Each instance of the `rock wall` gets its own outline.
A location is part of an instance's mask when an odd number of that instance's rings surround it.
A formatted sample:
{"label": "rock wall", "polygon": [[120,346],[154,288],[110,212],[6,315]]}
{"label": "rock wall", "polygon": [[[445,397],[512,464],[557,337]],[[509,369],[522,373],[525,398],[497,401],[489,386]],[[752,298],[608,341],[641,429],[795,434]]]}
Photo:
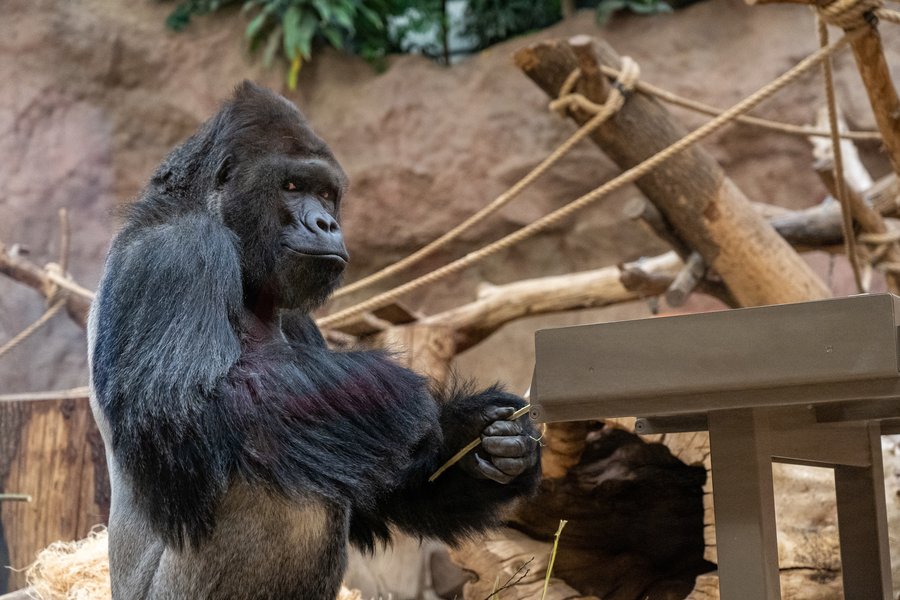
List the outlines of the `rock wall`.
{"label": "rock wall", "polygon": [[[353,260],[350,279],[384,265],[435,237],[507,188],[568,135],[573,126],[546,111],[546,98],[512,66],[510,54],[535,38],[586,33],[605,36],[620,52],[635,57],[646,80],[717,105],[729,106],[815,48],[810,15],[801,7],[779,6],[750,8],[735,0],[716,0],[670,15],[647,18],[621,17],[599,30],[589,11],[548,30],[493,47],[448,70],[416,56],[397,57],[383,74],[359,60],[324,49],[302,73],[298,91],[291,94],[340,157],[352,180],[345,221]],[[56,259],[56,209],[66,205],[73,215],[72,273],[88,287],[96,285],[107,243],[116,225],[114,208],[134,196],[167,150],[190,134],[239,80],[248,77],[284,91],[280,66],[266,72],[241,46],[242,18],[231,12],[195,20],[187,34],[174,34],[162,26],[170,5],[147,0],[122,5],[114,0],[7,0],[0,33],[0,115],[0,240],[25,245],[39,263]],[[620,206],[635,190],[623,190],[559,228],[409,299],[410,304],[435,311],[468,299],[479,281],[505,282],[524,277],[600,266],[662,250],[660,243],[620,217]],[[744,127],[733,127],[706,144],[752,199],[803,207],[819,200],[825,193],[810,170],[807,141]],[[514,203],[421,267],[423,271],[529,222],[607,179],[615,170],[597,149],[585,143]],[[85,383],[82,333],[61,317],[0,362],[0,377],[5,391],[39,390]],[[811,122],[821,97],[820,79],[813,73],[763,106],[762,113],[793,122]],[[0,280],[0,336],[11,336],[38,316],[43,308],[31,291]],[[838,57],[838,89],[852,126],[866,128],[874,125],[849,55]],[[886,169],[876,146],[862,147],[877,176]],[[515,356],[515,386],[526,381],[529,358]],[[899,65],[895,30],[885,30],[892,65]],[[498,366],[497,360],[463,361],[464,371],[475,361],[485,366],[476,374],[486,376]],[[684,114],[691,125],[702,118]],[[641,308],[615,314],[642,314]],[[609,318],[603,311],[588,318]]]}
{"label": "rock wall", "polygon": [[[357,59],[323,49],[301,74],[299,90],[290,94],[337,153],[353,181],[344,219],[353,261],[350,278],[375,270],[431,240],[505,190],[571,133],[573,125],[546,111],[546,97],[513,67],[513,50],[540,37],[562,37],[582,33],[604,36],[617,50],[638,60],[645,80],[724,108],[737,102],[816,48],[812,15],[802,6],[746,6],[737,0],[711,0],[670,15],[617,17],[600,29],[588,11],[550,29],[501,44],[447,69],[415,56],[396,57],[382,74]],[[108,242],[116,226],[115,209],[135,195],[166,152],[196,128],[242,78],[251,78],[284,92],[282,66],[266,72],[242,47],[243,19],[234,11],[195,20],[187,34],[174,34],[162,26],[171,5],[150,0],[122,3],[112,0],[5,0],[0,28],[0,157],[0,241],[25,245],[38,263],[57,259],[56,209],[70,208],[73,233],[70,271],[86,287],[96,286]],[[564,225],[408,299],[410,305],[434,312],[472,298],[476,284],[597,267],[665,250],[659,242],[621,217],[621,205],[638,191],[627,188]],[[705,143],[750,198],[794,208],[819,202],[826,193],[811,170],[809,145],[805,140],[736,125]],[[597,149],[586,142],[500,214],[421,266],[420,273],[526,224],[608,179],[616,170]],[[0,393],[69,387],[86,383],[83,331],[61,316],[0,361]],[[482,380],[504,379],[518,392],[528,386],[532,363],[531,336],[537,327],[643,316],[650,310],[642,303],[603,310],[521,320],[457,359],[458,370]],[[795,123],[812,122],[822,101],[821,77],[812,72],[761,107],[757,113]],[[0,278],[0,340],[6,340],[40,315],[44,308],[34,292]],[[838,92],[851,128],[869,129],[875,126],[849,54],[836,58]],[[852,291],[845,267],[832,271],[829,259],[815,254],[809,258],[840,294]],[[885,27],[885,40],[896,77],[900,79],[900,29]],[[876,177],[888,168],[876,144],[861,144],[864,159]],[[692,127],[704,118],[673,108]]]}

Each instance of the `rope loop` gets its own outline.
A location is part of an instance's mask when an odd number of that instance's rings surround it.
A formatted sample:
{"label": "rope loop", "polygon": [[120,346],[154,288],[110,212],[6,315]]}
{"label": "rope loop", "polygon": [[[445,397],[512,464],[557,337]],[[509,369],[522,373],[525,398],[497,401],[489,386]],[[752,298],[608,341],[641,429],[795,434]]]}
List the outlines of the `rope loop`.
{"label": "rope loop", "polygon": [[623,105],[628,96],[634,89],[640,76],[640,67],[631,57],[624,56],[617,78],[611,83],[612,87],[606,101],[602,104],[595,103],[583,95],[573,91],[582,74],[581,70],[577,68],[570,73],[560,88],[558,97],[549,103],[549,109],[556,112],[566,118],[568,110],[577,109],[593,115],[603,114],[607,117],[618,111]]}
{"label": "rope loop", "polygon": [[818,8],[819,15],[828,24],[849,31],[868,25],[872,25],[876,13],[883,5],[883,0],[836,0]]}

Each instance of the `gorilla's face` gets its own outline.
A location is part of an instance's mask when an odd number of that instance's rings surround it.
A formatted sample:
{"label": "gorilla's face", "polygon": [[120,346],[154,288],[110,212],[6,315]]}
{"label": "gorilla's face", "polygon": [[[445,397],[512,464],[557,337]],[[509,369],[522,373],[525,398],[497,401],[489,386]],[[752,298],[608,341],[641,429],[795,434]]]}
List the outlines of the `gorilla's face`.
{"label": "gorilla's face", "polygon": [[275,170],[279,189],[277,193],[276,207],[279,218],[274,272],[279,306],[285,308],[300,308],[309,310],[322,303],[336,286],[349,259],[338,220],[342,183],[336,163],[316,158],[288,158]]}
{"label": "gorilla's face", "polygon": [[[216,178],[221,183],[220,208],[222,219],[240,237],[245,295],[250,303],[262,301],[283,308],[311,310],[324,302],[337,285],[349,258],[339,224],[340,204],[346,185],[346,177],[326,144],[312,132],[294,106],[281,98],[273,104],[271,92],[251,87],[244,95],[238,94],[233,109],[240,113],[248,111],[245,122],[228,145],[231,150],[223,159]],[[254,102],[255,96],[264,96],[265,102]]]}

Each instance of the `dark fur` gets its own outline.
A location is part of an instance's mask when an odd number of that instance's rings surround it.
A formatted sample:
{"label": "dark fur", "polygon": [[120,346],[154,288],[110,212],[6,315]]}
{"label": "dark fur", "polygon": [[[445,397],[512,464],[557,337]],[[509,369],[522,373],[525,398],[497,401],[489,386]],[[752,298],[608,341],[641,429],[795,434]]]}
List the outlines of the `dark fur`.
{"label": "dark fur", "polygon": [[[341,271],[317,262],[280,274],[279,229],[286,222],[278,199],[282,179],[300,175],[308,185],[343,191],[346,179],[325,143],[313,134],[294,107],[272,93],[247,83],[200,131],[167,157],[134,207],[112,245],[93,312],[92,371],[96,411],[111,455],[114,492],[110,543],[114,598],[174,598],[190,592],[192,598],[332,598],[343,572],[346,537],[366,549],[390,537],[389,526],[452,542],[497,523],[500,506],[535,489],[539,476],[536,448],[526,440],[534,429],[521,419],[514,441],[528,449],[515,463],[521,473],[505,485],[488,479],[471,457],[430,485],[426,480],[443,462],[491,424],[491,406],[521,407],[524,401],[495,387],[476,393],[458,388],[436,399],[423,378],[395,364],[383,352],[331,352],[307,312],[328,297]],[[280,568],[280,579],[260,590],[251,570],[232,563],[235,584],[228,584],[215,555],[229,550],[231,533],[223,523],[254,523],[254,512],[239,510],[248,489],[254,501],[288,526],[290,506],[324,506],[328,532],[310,557],[274,541],[263,548],[243,548],[243,552],[259,552]],[[292,172],[296,158],[320,160],[299,175]],[[339,197],[328,211],[338,217]]]}

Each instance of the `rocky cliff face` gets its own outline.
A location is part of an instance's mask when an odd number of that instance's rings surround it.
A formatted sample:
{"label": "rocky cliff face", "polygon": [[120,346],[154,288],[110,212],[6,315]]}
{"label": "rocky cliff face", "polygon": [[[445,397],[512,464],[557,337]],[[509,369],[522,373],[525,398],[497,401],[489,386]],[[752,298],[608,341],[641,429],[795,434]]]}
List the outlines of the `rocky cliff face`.
{"label": "rocky cliff face", "polygon": [[[395,58],[385,73],[377,73],[360,60],[323,49],[303,72],[298,92],[290,94],[334,148],[352,179],[345,220],[353,262],[351,278],[385,265],[440,234],[514,183],[572,131],[571,124],[546,111],[546,99],[510,62],[514,49],[540,36],[601,35],[640,63],[644,79],[711,103],[727,107],[786,68],[815,47],[810,18],[805,10],[787,6],[748,8],[735,1],[715,1],[662,17],[619,17],[600,30],[588,12],[546,31],[498,45],[447,70],[415,55]],[[69,207],[73,226],[71,272],[89,288],[97,283],[106,245],[116,225],[113,209],[134,196],[167,150],[191,133],[243,77],[283,90],[281,70],[263,70],[241,47],[242,18],[233,12],[195,20],[188,34],[175,34],[162,27],[169,5],[145,0],[126,5],[110,0],[8,0],[0,30],[0,158],[0,240],[24,244],[39,263],[56,259],[56,209]],[[621,203],[637,191],[624,190],[563,226],[409,299],[410,304],[434,311],[469,299],[476,283],[485,279],[495,282],[600,266],[662,250],[659,243],[620,217]],[[736,126],[707,144],[752,199],[792,206],[810,205],[825,194],[810,170],[806,141]],[[597,149],[586,142],[513,204],[420,268],[428,269],[530,221],[606,180],[615,170]],[[7,391],[38,390],[84,383],[83,333],[61,317],[0,362],[0,377]],[[821,97],[820,80],[811,74],[764,106],[762,113],[793,122],[811,122]],[[12,336],[44,309],[31,291],[0,280],[0,337]],[[839,91],[852,127],[871,127],[873,123],[849,56],[839,57]],[[528,370],[528,361],[515,356],[517,385]],[[885,169],[875,147],[865,147],[877,172]],[[685,120],[694,125],[701,119],[685,113]]]}
{"label": "rocky cliff face", "polygon": [[[668,16],[616,18],[600,29],[586,12],[551,29],[498,45],[448,69],[416,56],[396,57],[382,74],[360,60],[323,49],[302,73],[298,91],[286,94],[300,106],[343,163],[352,181],[345,214],[354,278],[388,264],[434,238],[494,198],[535,165],[572,132],[572,124],[546,111],[547,98],[511,64],[513,50],[536,39],[584,33],[603,36],[620,52],[638,60],[645,80],[724,108],[735,103],[811,52],[816,45],[811,14],[801,6],[747,6],[736,0],[711,0]],[[265,71],[241,46],[243,19],[234,12],[195,20],[187,34],[167,32],[162,24],[171,5],[150,0],[122,3],[115,0],[5,0],[0,27],[0,197],[0,241],[25,245],[39,264],[57,259],[56,210],[67,206],[72,221],[71,272],[86,287],[96,286],[108,242],[116,226],[114,209],[134,197],[163,155],[197,127],[241,79],[250,78],[284,92],[281,68]],[[638,191],[627,188],[562,226],[408,299],[409,305],[433,312],[472,299],[475,285],[598,267],[666,250],[659,242],[621,216],[621,205]],[[796,208],[817,203],[826,194],[811,169],[807,141],[737,125],[704,143],[752,199]],[[594,146],[584,143],[513,204],[419,267],[421,273],[526,224],[603,182],[617,170]],[[33,391],[82,385],[87,381],[83,331],[60,316],[0,361],[0,392]],[[648,308],[641,304],[520,321],[459,358],[459,369],[480,379],[507,379],[515,391],[525,390],[532,370],[531,337],[537,327],[642,316]],[[813,72],[762,106],[758,113],[794,123],[810,123],[822,101],[821,79]],[[0,277],[0,341],[6,341],[45,310],[35,293]],[[850,127],[869,130],[875,126],[850,55],[837,57],[838,91]],[[811,259],[839,292],[850,292],[849,278],[840,265],[832,277],[827,259],[814,255]],[[900,29],[884,28],[895,77],[900,78]],[[887,166],[876,144],[860,146],[874,176],[885,174]],[[692,127],[704,118],[672,109]]]}

